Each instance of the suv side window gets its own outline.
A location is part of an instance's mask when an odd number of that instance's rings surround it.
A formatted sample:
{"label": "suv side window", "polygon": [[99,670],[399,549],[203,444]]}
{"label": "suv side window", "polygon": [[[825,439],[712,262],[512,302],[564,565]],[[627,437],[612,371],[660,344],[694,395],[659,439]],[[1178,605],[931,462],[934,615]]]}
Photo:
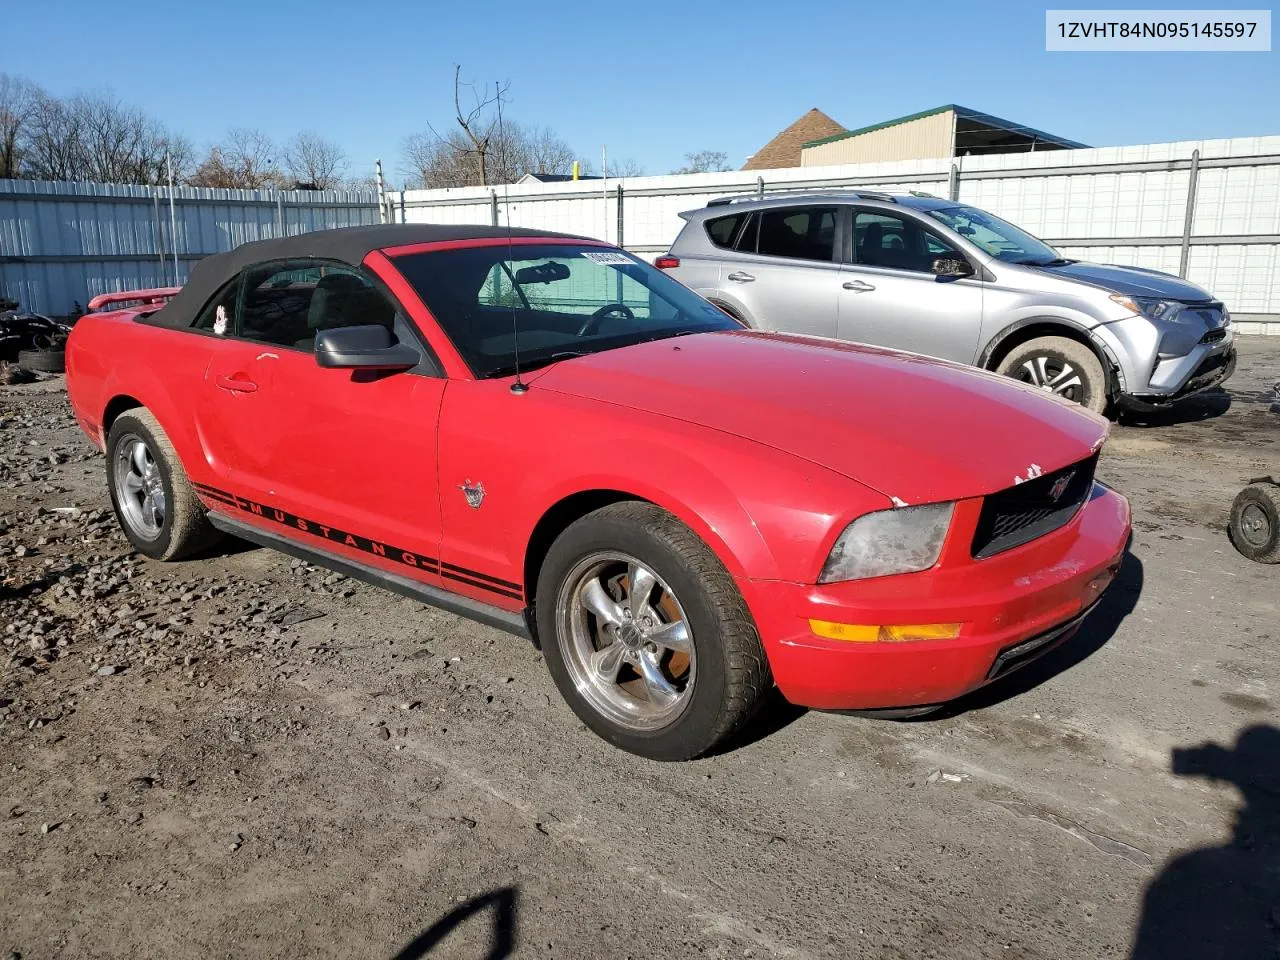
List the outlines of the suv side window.
{"label": "suv side window", "polygon": [[740,252],[756,253],[757,249],[757,241],[760,216],[756,213],[750,213],[734,248]]}
{"label": "suv side window", "polygon": [[243,289],[239,309],[237,334],[246,339],[287,347],[311,350],[318,331],[337,327],[378,324],[394,330],[397,311],[394,305],[361,271],[345,265],[315,260],[265,262],[248,268],[243,273]]}
{"label": "suv side window", "polygon": [[880,211],[856,210],[853,225],[853,259],[856,264],[926,273],[931,272],[933,261],[940,257],[967,259],[949,243],[926,229],[913,218]]}
{"label": "suv side window", "polygon": [[710,240],[716,247],[725,248],[732,248],[734,239],[744,218],[742,213],[738,213],[708,220],[705,224],[706,231]]}
{"label": "suv side window", "polygon": [[835,228],[838,212],[836,207],[804,206],[763,211],[759,218],[758,254],[828,262],[835,260]]}

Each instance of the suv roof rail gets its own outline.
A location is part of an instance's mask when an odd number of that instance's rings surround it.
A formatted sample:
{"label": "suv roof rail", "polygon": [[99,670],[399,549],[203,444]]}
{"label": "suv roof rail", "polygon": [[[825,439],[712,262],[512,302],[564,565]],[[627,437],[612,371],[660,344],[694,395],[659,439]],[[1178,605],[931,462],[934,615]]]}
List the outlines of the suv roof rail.
{"label": "suv roof rail", "polygon": [[[893,194],[856,188],[836,188],[805,190],[791,190],[781,189],[765,191],[764,196],[758,193],[734,195],[714,198],[708,201],[706,207],[712,207],[763,199],[775,199],[781,196],[791,196],[799,198],[839,195],[846,195],[855,199],[863,199],[894,203],[898,201]],[[913,195],[921,195],[914,192]]]}

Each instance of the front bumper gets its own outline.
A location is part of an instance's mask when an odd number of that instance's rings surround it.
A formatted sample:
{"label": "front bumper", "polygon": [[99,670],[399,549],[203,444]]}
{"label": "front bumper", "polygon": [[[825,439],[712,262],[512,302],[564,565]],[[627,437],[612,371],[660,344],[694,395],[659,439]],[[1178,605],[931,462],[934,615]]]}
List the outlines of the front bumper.
{"label": "front bumper", "polygon": [[1162,364],[1177,363],[1180,367],[1179,376],[1167,378],[1179,385],[1170,393],[1136,393],[1129,396],[1130,405],[1157,406],[1167,404],[1218,386],[1232,376],[1237,364],[1236,347],[1232,344],[1222,351],[1202,356],[1198,362],[1192,362],[1194,357],[1180,358],[1176,361],[1166,361]]}
{"label": "front bumper", "polygon": [[[953,700],[1034,659],[1068,637],[1111,582],[1119,568],[1130,533],[1130,510],[1124,497],[1098,483],[1087,502],[1068,525],[1029,543],[978,562],[967,557],[977,514],[977,501],[961,502],[940,565],[926,572],[825,586],[750,580],[743,584],[780,692],[792,703],[824,710],[879,709],[942,703]],[[963,623],[959,637],[945,640],[853,643],[816,637],[809,628],[809,619],[861,624]]]}

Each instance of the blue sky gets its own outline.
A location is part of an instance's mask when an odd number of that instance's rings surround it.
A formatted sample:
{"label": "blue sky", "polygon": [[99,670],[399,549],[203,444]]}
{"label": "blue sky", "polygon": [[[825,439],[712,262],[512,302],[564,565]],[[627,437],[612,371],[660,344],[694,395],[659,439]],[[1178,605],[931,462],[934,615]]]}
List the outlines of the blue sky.
{"label": "blue sky", "polygon": [[462,63],[464,78],[511,81],[510,118],[550,126],[585,156],[633,157],[651,173],[667,173],[691,150],[724,150],[734,166],[803,112],[814,105],[851,128],[954,102],[1094,145],[1104,145],[1280,133],[1280,53],[1046,53],[1044,49],[1044,5],[1024,2],[878,3],[758,2],[690,3],[445,3],[380,0],[361,4],[311,0],[233,0],[196,4],[120,4],[91,0],[51,0],[45,3],[9,4],[3,17],[4,71],[29,77],[58,95],[106,87],[205,146],[234,126],[257,127],[280,141],[306,128],[340,142],[362,173],[380,156],[394,177],[406,134],[451,123],[453,64]]}

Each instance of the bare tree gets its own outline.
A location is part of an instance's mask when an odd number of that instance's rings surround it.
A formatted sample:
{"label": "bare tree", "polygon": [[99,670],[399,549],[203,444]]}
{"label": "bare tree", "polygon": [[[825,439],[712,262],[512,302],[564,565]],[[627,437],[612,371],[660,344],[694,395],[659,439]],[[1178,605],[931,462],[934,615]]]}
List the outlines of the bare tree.
{"label": "bare tree", "polygon": [[108,94],[78,96],[65,103],[65,109],[70,113],[77,136],[79,178],[96,182],[149,184],[163,182],[167,177],[166,160],[171,144],[171,137],[161,124],[136,109],[125,107]]}
{"label": "bare tree", "polygon": [[313,132],[298,133],[285,147],[283,153],[286,168],[296,187],[323,190],[339,189],[350,162],[341,147]]}
{"label": "bare tree", "polygon": [[[497,123],[486,114],[492,106],[500,114],[503,99],[511,84],[495,84],[492,94],[487,83],[477,91],[473,83],[463,84],[460,80],[461,65],[455,65],[455,101],[456,121],[470,143],[476,162],[480,185],[487,185],[490,181],[487,167],[488,155]],[[464,85],[470,87],[473,103],[465,113],[461,105],[461,89]]]}
{"label": "bare tree", "polygon": [[[575,155],[573,149],[551,129],[546,127],[527,127],[513,121],[504,121],[499,125],[495,118],[486,149],[485,170],[488,184],[514,182],[527,173],[570,173]],[[424,187],[433,188],[487,185],[481,180],[472,142],[461,131],[453,131],[442,138],[432,131],[408,137],[404,145],[407,178]],[[589,163],[582,162],[583,173],[588,171]]]}
{"label": "bare tree", "polygon": [[279,188],[285,181],[275,164],[277,150],[271,139],[260,131],[242,128],[236,128],[229,131],[223,143],[212,146],[205,158],[187,180],[192,186],[250,189]]}
{"label": "bare tree", "polygon": [[[377,178],[372,174],[348,178],[335,188],[355,192],[367,192],[372,193],[377,191]],[[393,191],[397,189],[390,180],[384,179],[384,190]]]}
{"label": "bare tree", "polygon": [[46,94],[40,94],[28,118],[26,132],[19,144],[25,172],[34,179],[60,181],[81,179],[80,161],[82,132],[79,127],[79,119],[63,101]]}
{"label": "bare tree", "polygon": [[29,122],[40,100],[46,96],[40,88],[26,79],[0,72],[0,179],[10,179],[20,177],[22,165],[22,146]]}
{"label": "bare tree", "polygon": [[645,175],[644,167],[637,161],[632,158],[628,157],[615,160],[610,159],[607,173],[612,178],[619,178],[636,177]]}
{"label": "bare tree", "polygon": [[676,174],[685,174],[711,172],[722,172],[730,169],[727,162],[727,154],[722,151],[701,150],[695,153],[686,153],[685,158],[685,164],[671,173]]}

